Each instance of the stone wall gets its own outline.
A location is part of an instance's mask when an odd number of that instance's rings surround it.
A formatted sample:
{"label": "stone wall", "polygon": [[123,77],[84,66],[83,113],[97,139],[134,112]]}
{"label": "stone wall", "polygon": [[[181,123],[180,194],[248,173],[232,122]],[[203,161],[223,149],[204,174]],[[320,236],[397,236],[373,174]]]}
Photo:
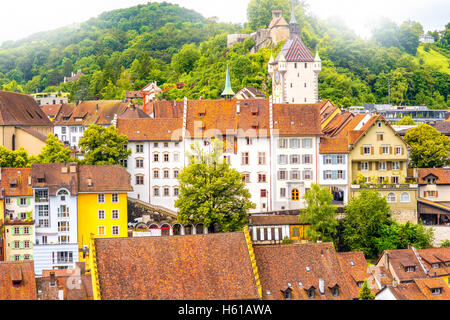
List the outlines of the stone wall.
{"label": "stone wall", "polygon": [[445,240],[450,240],[450,226],[427,226],[427,228],[432,228],[434,232],[434,237],[433,246],[438,247],[440,247],[441,243]]}

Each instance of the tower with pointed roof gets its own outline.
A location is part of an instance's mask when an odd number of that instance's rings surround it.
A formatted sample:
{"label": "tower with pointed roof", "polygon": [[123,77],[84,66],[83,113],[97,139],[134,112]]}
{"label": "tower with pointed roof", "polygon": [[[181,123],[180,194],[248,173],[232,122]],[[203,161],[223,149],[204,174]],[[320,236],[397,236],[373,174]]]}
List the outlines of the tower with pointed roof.
{"label": "tower with pointed roof", "polygon": [[318,102],[318,76],[321,71],[321,62],[317,50],[315,59],[301,39],[301,30],[295,16],[294,5],[294,1],[292,1],[291,17],[289,25],[290,36],[278,56],[273,60],[269,61],[268,73],[272,76],[273,99],[273,103],[310,104]]}
{"label": "tower with pointed roof", "polygon": [[235,94],[233,90],[232,90],[230,78],[229,69],[229,67],[227,63],[226,79],[225,86],[224,90],[221,95],[228,99],[232,98]]}

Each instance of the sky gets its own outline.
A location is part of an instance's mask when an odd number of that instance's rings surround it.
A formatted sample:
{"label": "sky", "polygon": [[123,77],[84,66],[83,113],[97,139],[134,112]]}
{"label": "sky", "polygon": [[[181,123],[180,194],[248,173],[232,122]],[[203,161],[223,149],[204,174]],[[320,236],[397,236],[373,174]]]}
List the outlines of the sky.
{"label": "sky", "polygon": [[[83,22],[105,11],[128,7],[149,2],[148,0],[29,0],[0,0],[0,43],[7,40],[18,40],[37,32],[50,30],[75,23]],[[399,24],[408,19],[420,22],[424,27],[425,31],[438,29],[443,30],[446,23],[450,22],[450,0],[311,0],[306,0],[309,6],[309,12],[324,20],[338,16],[359,35],[366,39],[370,37],[370,24],[379,16],[388,17]],[[167,2],[176,3],[183,7],[194,10],[206,17],[216,17],[223,22],[243,23],[247,22],[246,11],[249,0],[166,0]],[[151,2],[162,2],[162,0],[155,0]]]}

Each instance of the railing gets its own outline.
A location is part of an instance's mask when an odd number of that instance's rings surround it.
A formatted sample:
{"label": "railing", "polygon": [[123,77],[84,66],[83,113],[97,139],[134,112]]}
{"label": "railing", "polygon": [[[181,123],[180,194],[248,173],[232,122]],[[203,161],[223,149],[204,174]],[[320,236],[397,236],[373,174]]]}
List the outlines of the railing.
{"label": "railing", "polygon": [[49,201],[48,195],[47,197],[35,197],[35,203],[44,203]]}
{"label": "railing", "polygon": [[394,184],[390,183],[384,184],[379,184],[366,183],[362,184],[352,184],[351,187],[353,189],[417,189],[419,185],[415,184],[404,184],[406,183],[400,184]]}

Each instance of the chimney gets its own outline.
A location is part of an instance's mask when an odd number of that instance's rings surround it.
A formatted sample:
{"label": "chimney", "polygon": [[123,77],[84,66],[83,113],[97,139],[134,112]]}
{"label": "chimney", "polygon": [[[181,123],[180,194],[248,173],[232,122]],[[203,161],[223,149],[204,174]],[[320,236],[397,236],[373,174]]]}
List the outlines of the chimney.
{"label": "chimney", "polygon": [[238,99],[236,102],[236,113],[239,114],[240,114],[240,102]]}
{"label": "chimney", "polygon": [[324,281],[323,279],[319,279],[319,291],[321,295],[324,295]]}
{"label": "chimney", "polygon": [[28,177],[28,186],[31,186],[32,185],[32,181],[31,174],[29,174]]}
{"label": "chimney", "polygon": [[98,113],[99,108],[98,103],[96,105],[96,110]]}
{"label": "chimney", "polygon": [[90,178],[88,178],[87,180],[87,184],[90,188],[93,184],[92,183],[92,179]]}
{"label": "chimney", "polygon": [[61,173],[63,174],[68,172],[68,168],[66,166],[62,166],[64,167],[61,167]]}
{"label": "chimney", "polygon": [[55,272],[50,272],[50,286],[56,286],[56,279]]}
{"label": "chimney", "polygon": [[75,164],[71,164],[69,167],[70,171],[70,173],[75,173],[77,172],[77,168]]}

